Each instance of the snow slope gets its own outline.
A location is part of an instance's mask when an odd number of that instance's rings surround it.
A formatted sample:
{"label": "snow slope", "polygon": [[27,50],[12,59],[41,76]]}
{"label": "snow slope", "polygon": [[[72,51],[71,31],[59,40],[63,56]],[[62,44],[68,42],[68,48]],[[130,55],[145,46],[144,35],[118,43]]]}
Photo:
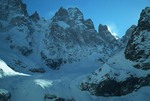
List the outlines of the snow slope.
{"label": "snow slope", "polygon": [[16,72],[13,70],[8,66],[7,65],[4,61],[0,59],[0,78],[6,77],[9,76],[14,76],[18,75],[23,76],[29,76],[29,75],[17,72]]}
{"label": "snow slope", "polygon": [[126,59],[124,55],[124,50],[123,50],[119,52],[111,58],[103,65],[92,74],[90,78],[91,78],[90,82],[93,83],[99,83],[99,82],[107,79],[107,76],[105,75],[109,75],[110,78],[113,78],[117,80],[117,81],[121,81],[125,80],[132,75],[135,77],[143,77],[149,74],[150,74],[150,70],[144,71],[146,70],[141,70],[134,67],[133,66],[135,63],[131,61]]}
{"label": "snow slope", "polygon": [[[11,96],[11,101],[44,101],[44,97],[47,93],[48,94],[52,96],[55,95],[58,97],[64,98],[67,99],[73,99],[76,101],[148,101],[150,93],[150,91],[149,93],[150,87],[144,87],[139,90],[136,92],[134,92],[125,96],[117,97],[97,97],[92,95],[91,96],[89,92],[80,90],[80,84],[83,79],[86,75],[90,73],[91,69],[91,65],[87,66],[87,70],[84,72],[85,67],[74,63],[70,69],[71,64],[67,66],[61,67],[65,69],[58,71],[53,71],[48,73],[40,74],[36,74],[29,76],[15,76],[3,78],[0,78],[0,88],[3,88],[9,90],[12,95]],[[79,71],[76,67],[76,66],[80,66],[80,67]],[[53,100],[49,100],[47,99],[46,101],[54,101],[54,98]],[[97,68],[93,68],[93,70],[95,69]]]}

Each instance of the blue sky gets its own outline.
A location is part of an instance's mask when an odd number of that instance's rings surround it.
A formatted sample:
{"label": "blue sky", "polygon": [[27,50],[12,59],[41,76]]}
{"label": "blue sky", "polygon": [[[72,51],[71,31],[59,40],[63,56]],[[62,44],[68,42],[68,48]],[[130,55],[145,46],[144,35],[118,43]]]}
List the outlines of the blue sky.
{"label": "blue sky", "polygon": [[98,29],[98,25],[101,24],[106,24],[114,35],[115,34],[120,37],[125,34],[126,30],[132,25],[134,24],[137,25],[138,20],[140,16],[141,11],[147,6],[150,6],[150,0],[23,0],[23,2],[27,4],[28,13],[31,14],[35,11],[39,11],[38,12],[40,15],[40,17],[43,17],[47,19],[50,19],[61,6],[65,8],[72,7],[77,7],[81,10],[84,15],[84,17],[85,19],[90,18],[93,20],[96,30]]}

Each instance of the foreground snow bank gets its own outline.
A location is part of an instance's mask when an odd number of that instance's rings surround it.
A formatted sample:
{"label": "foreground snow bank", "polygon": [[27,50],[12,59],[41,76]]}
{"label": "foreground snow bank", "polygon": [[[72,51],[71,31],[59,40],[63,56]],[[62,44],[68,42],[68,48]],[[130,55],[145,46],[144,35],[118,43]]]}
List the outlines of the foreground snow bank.
{"label": "foreground snow bank", "polygon": [[8,76],[12,76],[19,75],[25,76],[29,76],[29,75],[17,72],[16,72],[9,67],[4,61],[0,59],[0,78]]}

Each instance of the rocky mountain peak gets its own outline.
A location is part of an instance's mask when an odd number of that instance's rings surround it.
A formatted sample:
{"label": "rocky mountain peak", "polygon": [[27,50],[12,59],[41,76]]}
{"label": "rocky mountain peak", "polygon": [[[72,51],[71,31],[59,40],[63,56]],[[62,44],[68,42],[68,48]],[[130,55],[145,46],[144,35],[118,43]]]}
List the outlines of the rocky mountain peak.
{"label": "rocky mountain peak", "polygon": [[68,13],[66,9],[62,7],[60,7],[58,11],[59,12],[56,12],[55,16],[61,16],[69,14]]}
{"label": "rocky mountain peak", "polygon": [[123,45],[123,49],[125,47],[128,41],[136,27],[136,25],[132,25],[126,32],[125,35],[121,38],[121,42]]}
{"label": "rocky mountain peak", "polygon": [[98,32],[107,31],[108,31],[108,27],[105,25],[100,24],[98,28]]}
{"label": "rocky mountain peak", "polygon": [[66,22],[71,21],[71,22],[78,21],[83,21],[84,17],[83,19],[83,14],[82,13],[79,9],[75,7],[76,8],[70,8],[66,9],[62,7],[61,6],[57,12],[56,12],[54,17],[51,19],[54,21],[62,21]]}
{"label": "rocky mountain peak", "polygon": [[98,32],[100,35],[106,42],[107,43],[109,44],[111,48],[113,48],[117,46],[118,48],[118,41],[117,40],[111,33],[108,29],[109,28],[105,25],[100,24],[98,28]]}
{"label": "rocky mountain peak", "polygon": [[138,26],[139,26],[141,30],[149,30],[150,32],[150,7],[146,7],[144,10],[143,9],[140,15],[140,18],[138,22]]}
{"label": "rocky mountain peak", "polygon": [[83,19],[83,14],[79,9],[75,7],[76,8],[68,8],[68,12],[70,19],[75,20],[83,20],[84,18]]}
{"label": "rocky mountain peak", "polygon": [[29,17],[33,20],[36,21],[40,20],[40,19],[39,15],[37,11],[36,11]]}
{"label": "rocky mountain peak", "polygon": [[84,23],[87,27],[89,29],[95,29],[94,26],[93,21],[90,19],[88,19],[84,21]]}
{"label": "rocky mountain peak", "polygon": [[24,4],[23,3],[21,0],[1,0],[0,5],[1,9],[0,10],[0,16],[1,14],[0,19],[5,20],[9,20],[15,16],[28,16],[27,10],[26,9],[26,5]]}
{"label": "rocky mountain peak", "polygon": [[125,57],[130,60],[136,62],[135,67],[138,68],[143,69],[147,70],[145,69],[150,69],[150,47],[149,49],[150,41],[150,7],[146,7],[141,13],[140,18],[138,22],[138,25],[133,32],[130,39],[129,40],[125,50]]}
{"label": "rocky mountain peak", "polygon": [[68,13],[66,9],[62,7],[60,7],[58,11],[57,11],[52,19],[54,21],[67,21],[68,19]]}

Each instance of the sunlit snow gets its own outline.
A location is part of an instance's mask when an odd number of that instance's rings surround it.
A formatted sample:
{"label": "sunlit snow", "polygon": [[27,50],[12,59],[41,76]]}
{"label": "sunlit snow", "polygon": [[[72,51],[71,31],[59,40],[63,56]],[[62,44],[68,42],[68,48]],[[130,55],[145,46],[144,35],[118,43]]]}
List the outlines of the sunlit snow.
{"label": "sunlit snow", "polygon": [[113,31],[117,28],[110,26],[112,25],[108,25],[108,29],[115,38],[118,39],[118,36],[116,31]]}
{"label": "sunlit snow", "polygon": [[44,89],[47,87],[49,87],[53,85],[53,81],[51,80],[38,79],[37,78],[34,82],[38,85],[42,87]]}
{"label": "sunlit snow", "polygon": [[0,59],[0,78],[7,76],[12,76],[19,75],[26,76],[30,76],[27,74],[16,72],[13,70],[8,66],[7,65],[5,62]]}

